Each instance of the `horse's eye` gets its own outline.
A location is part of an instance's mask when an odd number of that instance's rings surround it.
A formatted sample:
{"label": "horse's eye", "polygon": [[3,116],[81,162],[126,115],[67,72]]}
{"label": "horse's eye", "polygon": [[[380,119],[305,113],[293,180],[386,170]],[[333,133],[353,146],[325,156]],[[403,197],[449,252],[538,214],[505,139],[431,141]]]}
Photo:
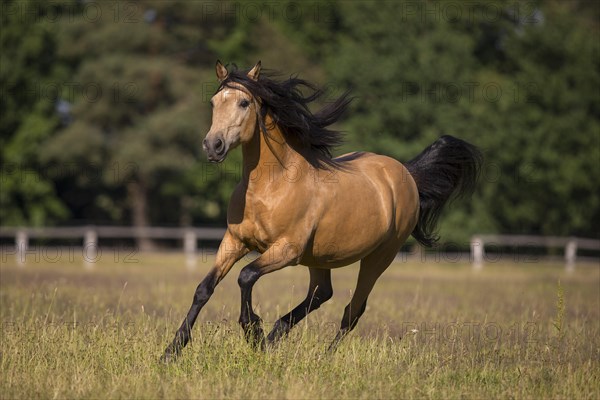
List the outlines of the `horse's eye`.
{"label": "horse's eye", "polygon": [[210,100],[209,105],[210,103],[211,108],[214,108],[214,104],[213,100]]}
{"label": "horse's eye", "polygon": [[243,108],[247,108],[250,104],[251,103],[247,100],[246,99],[242,100],[239,104],[239,106]]}

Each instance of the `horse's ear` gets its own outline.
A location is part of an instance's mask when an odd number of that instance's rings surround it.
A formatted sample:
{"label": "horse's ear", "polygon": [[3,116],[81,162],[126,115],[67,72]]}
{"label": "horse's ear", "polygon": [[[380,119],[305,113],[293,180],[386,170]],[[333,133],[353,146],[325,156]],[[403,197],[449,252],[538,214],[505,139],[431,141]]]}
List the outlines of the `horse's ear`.
{"label": "horse's ear", "polygon": [[227,70],[220,61],[221,60],[217,60],[216,65],[216,73],[217,77],[220,82],[224,81],[227,77],[228,76],[228,72]]}
{"label": "horse's ear", "polygon": [[255,81],[257,81],[259,77],[261,68],[261,61],[258,61],[254,67],[248,72],[247,76],[251,79]]}

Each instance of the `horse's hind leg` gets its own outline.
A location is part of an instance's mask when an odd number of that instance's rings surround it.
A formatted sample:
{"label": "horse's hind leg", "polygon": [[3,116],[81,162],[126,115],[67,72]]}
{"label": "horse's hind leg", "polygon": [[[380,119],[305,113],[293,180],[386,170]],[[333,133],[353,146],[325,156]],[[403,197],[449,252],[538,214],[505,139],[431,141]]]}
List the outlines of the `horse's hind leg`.
{"label": "horse's hind leg", "polygon": [[267,337],[267,341],[270,345],[275,342],[288,333],[291,329],[311,312],[319,308],[321,305],[332,297],[333,291],[331,283],[331,271],[327,269],[323,269],[309,268],[310,276],[310,282],[307,296],[300,304],[287,314],[281,317],[275,324],[272,330]]}
{"label": "horse's hind leg", "polygon": [[367,299],[376,281],[392,262],[396,255],[400,246],[399,244],[393,243],[379,248],[361,260],[360,268],[355,292],[350,302],[345,309],[340,328],[335,338],[329,348],[330,351],[336,349],[342,339],[353,329],[364,312],[366,307]]}

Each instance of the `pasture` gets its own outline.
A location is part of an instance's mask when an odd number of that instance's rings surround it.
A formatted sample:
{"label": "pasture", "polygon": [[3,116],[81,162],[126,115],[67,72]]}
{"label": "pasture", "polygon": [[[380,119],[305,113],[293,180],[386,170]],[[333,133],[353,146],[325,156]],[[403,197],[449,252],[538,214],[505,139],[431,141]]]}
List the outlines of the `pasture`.
{"label": "pasture", "polygon": [[[334,297],[300,324],[277,347],[264,353],[249,348],[237,323],[241,296],[237,284],[238,264],[216,289],[193,331],[193,340],[175,364],[163,365],[157,361],[186,313],[196,286],[211,265],[212,258],[204,257],[195,271],[187,271],[182,254],[138,254],[128,258],[106,252],[91,272],[83,268],[78,258],[62,257],[54,262],[29,255],[27,264],[20,269],[9,256],[4,258],[0,270],[0,392],[2,398],[432,398],[600,398],[600,269],[598,265],[578,266],[575,272],[567,275],[562,264],[540,263],[492,263],[475,273],[467,263],[443,263],[395,262],[384,274],[370,295],[366,313],[335,354],[324,353],[332,339],[355,284],[357,265],[333,271]],[[304,298],[309,276],[304,267],[290,267],[260,279],[254,291],[256,309],[268,329],[275,320]]]}

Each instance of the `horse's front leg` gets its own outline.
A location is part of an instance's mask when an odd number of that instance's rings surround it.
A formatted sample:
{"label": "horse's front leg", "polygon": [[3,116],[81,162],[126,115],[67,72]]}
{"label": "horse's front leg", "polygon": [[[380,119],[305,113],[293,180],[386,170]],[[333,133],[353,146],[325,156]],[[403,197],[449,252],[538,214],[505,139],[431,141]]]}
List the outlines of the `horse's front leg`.
{"label": "horse's front leg", "polygon": [[286,245],[275,245],[270,248],[262,255],[241,270],[238,281],[241,291],[241,309],[239,322],[243,329],[246,339],[251,345],[264,347],[264,336],[260,317],[254,312],[252,304],[252,289],[257,280],[262,276],[290,265],[294,265],[298,263],[299,253],[296,246],[291,246],[288,241]]}
{"label": "horse's front leg", "polygon": [[249,251],[245,246],[236,239],[227,231],[218,250],[214,267],[209,272],[196,289],[191,307],[177,332],[173,341],[166,349],[162,358],[163,361],[168,362],[177,357],[181,351],[189,341],[191,336],[191,330],[197,318],[200,311],[212,295],[216,286],[225,276],[234,264]]}

